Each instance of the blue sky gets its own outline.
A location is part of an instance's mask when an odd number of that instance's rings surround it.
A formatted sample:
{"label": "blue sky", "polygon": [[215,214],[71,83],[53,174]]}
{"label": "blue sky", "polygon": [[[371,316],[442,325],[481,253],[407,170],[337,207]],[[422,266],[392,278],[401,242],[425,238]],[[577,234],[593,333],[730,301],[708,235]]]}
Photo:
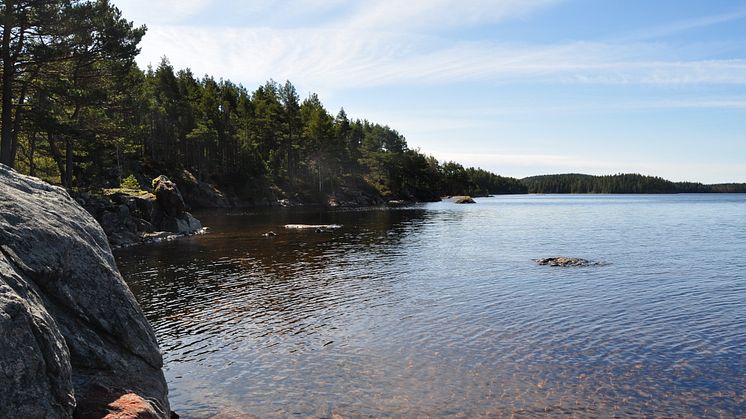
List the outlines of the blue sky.
{"label": "blue sky", "polygon": [[150,27],[137,62],[143,67],[166,55],[174,66],[239,82],[251,90],[268,79],[293,81],[302,96],[315,91],[334,115],[343,106],[350,116],[387,124],[405,135],[410,146],[444,160],[453,160],[511,176],[569,172],[600,174],[636,172],[680,180],[711,182],[746,181],[746,1],[688,0],[378,0],[356,1],[322,0],[227,0],[114,0],[127,18]]}

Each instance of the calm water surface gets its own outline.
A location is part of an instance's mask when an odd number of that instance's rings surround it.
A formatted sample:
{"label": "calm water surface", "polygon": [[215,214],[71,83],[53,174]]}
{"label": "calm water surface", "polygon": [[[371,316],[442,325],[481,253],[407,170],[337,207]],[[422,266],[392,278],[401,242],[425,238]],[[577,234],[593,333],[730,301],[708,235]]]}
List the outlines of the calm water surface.
{"label": "calm water surface", "polygon": [[[207,417],[218,414],[269,416],[501,416],[516,413],[527,416],[746,416],[746,195],[540,196],[483,197],[475,206],[438,203],[393,210],[354,210],[280,209],[199,214],[210,233],[171,242],[118,251],[119,267],[154,327],[163,350],[173,409],[185,417]],[[534,265],[532,258],[563,255],[606,261],[609,265],[584,268],[557,268]],[[285,223],[336,223],[344,226],[333,233],[282,230]],[[271,229],[277,237],[260,236]]]}

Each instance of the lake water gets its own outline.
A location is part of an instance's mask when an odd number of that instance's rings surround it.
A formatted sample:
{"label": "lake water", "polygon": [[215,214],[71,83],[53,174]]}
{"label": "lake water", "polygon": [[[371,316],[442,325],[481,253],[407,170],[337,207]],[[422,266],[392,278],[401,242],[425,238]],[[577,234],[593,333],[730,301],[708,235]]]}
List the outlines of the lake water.
{"label": "lake water", "polygon": [[[155,329],[163,352],[172,408],[184,417],[227,415],[342,417],[377,416],[557,416],[746,416],[746,195],[531,195],[482,198],[473,206],[443,202],[400,209],[330,210],[299,208],[198,214],[209,234],[117,251],[118,266]],[[574,268],[538,266],[531,259],[560,254],[608,262],[605,266]],[[327,233],[283,230],[284,223],[342,224],[342,229]],[[278,236],[261,237],[272,229]]]}

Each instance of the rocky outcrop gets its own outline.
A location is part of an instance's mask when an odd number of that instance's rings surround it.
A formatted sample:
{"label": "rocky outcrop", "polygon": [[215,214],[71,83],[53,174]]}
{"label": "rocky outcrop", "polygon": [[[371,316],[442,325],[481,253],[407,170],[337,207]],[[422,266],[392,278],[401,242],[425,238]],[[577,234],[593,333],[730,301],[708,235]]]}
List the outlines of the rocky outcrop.
{"label": "rocky outcrop", "polygon": [[182,197],[176,185],[165,176],[162,175],[153,180],[153,187],[156,200],[152,216],[152,223],[155,229],[162,231],[167,231],[180,234],[193,234],[202,228],[201,223],[186,211],[186,206]]}
{"label": "rocky outcrop", "polygon": [[153,182],[156,186],[154,193],[143,191],[116,189],[105,190],[103,195],[92,196],[87,193],[78,193],[74,198],[100,223],[113,249],[141,243],[155,242],[196,233],[202,228],[201,223],[186,211],[186,206],[176,185],[164,176],[158,176]]}
{"label": "rocky outcrop", "polygon": [[470,196],[455,196],[451,198],[454,203],[459,204],[472,204],[476,203],[472,197]]}
{"label": "rocky outcrop", "polygon": [[84,207],[100,224],[107,236],[112,247],[117,248],[141,242],[154,231],[151,221],[151,216],[156,199],[155,195],[142,191],[116,191],[99,198],[94,198],[87,194],[80,194],[76,198]]}
{"label": "rocky outcrop", "polygon": [[65,417],[100,418],[113,411],[110,405],[130,393],[138,395],[156,417],[168,417],[167,387],[162,371],[162,360],[153,331],[117,269],[105,234],[95,219],[62,189],[19,174],[0,164],[0,335],[0,417],[47,418]]}
{"label": "rocky outcrop", "polygon": [[537,259],[535,260],[537,264],[542,265],[560,267],[582,267],[587,266],[602,265],[602,262],[592,261],[580,258],[564,257],[549,257]]}

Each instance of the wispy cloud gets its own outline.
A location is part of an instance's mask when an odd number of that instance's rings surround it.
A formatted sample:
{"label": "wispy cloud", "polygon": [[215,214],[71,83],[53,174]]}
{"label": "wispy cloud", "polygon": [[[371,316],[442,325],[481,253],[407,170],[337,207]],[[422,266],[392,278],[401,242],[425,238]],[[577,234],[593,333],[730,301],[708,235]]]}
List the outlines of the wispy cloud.
{"label": "wispy cloud", "polygon": [[399,0],[375,0],[359,3],[359,8],[356,13],[346,18],[346,25],[352,28],[356,28],[381,31],[393,31],[402,32],[403,27],[409,30],[426,28],[430,30],[436,29],[470,26],[501,21],[510,18],[520,17],[560,2],[560,0],[410,0],[406,2]]}
{"label": "wispy cloud", "polygon": [[[401,84],[430,84],[463,81],[620,84],[746,84],[746,59],[718,60],[698,59],[696,53],[673,49],[658,43],[634,42],[572,42],[560,44],[507,44],[490,41],[459,41],[440,36],[441,30],[458,26],[471,26],[524,16],[555,4],[559,0],[412,0],[406,3],[395,0],[379,0],[343,5],[337,0],[266,1],[238,2],[234,8],[276,23],[278,15],[286,17],[317,14],[321,11],[334,12],[316,26],[285,28],[279,26],[230,27],[174,24],[216,5],[209,0],[123,0],[122,5],[129,14],[167,17],[153,23],[143,42],[140,64],[157,63],[164,54],[178,67],[190,67],[198,74],[210,74],[252,84],[272,78],[281,80],[288,79],[316,90],[327,90]],[[640,38],[743,18],[746,14],[745,10],[677,23],[642,32]]]}
{"label": "wispy cloud", "polygon": [[188,17],[194,16],[211,4],[212,0],[115,0],[113,3],[122,10],[126,18],[133,21],[138,25],[146,24],[149,26],[156,26],[162,24],[178,24]]}
{"label": "wispy cloud", "polygon": [[[508,18],[521,17],[565,0],[411,0],[404,2],[397,0],[370,0],[355,2],[339,0],[135,0],[115,0],[116,4],[126,12],[127,17],[137,22],[155,25],[185,23],[189,20],[196,26],[220,26],[222,22],[203,19],[188,19],[198,17],[198,13],[220,10],[230,11],[231,15],[246,16],[251,22],[262,22],[253,26],[284,26],[290,21],[296,26],[313,26],[322,12],[328,15],[321,21],[334,26],[381,31],[405,32],[423,28],[441,28],[445,29],[497,22]],[[305,24],[296,20],[303,16]]]}
{"label": "wispy cloud", "polygon": [[639,41],[665,37],[688,31],[725,23],[746,19],[746,8],[743,7],[731,12],[693,18],[669,23],[649,28],[642,29],[634,31],[616,39],[616,41]]}
{"label": "wispy cloud", "polygon": [[[523,16],[557,3],[562,0],[412,0],[405,3],[395,0],[373,0],[364,2],[346,3],[339,0],[267,0],[218,2],[207,0],[187,0],[177,8],[174,0],[119,0],[120,5],[129,19],[148,24],[150,29],[142,44],[142,53],[138,60],[141,65],[156,64],[164,54],[178,67],[190,67],[198,74],[207,73],[255,84],[268,78],[283,79],[287,78],[316,88],[371,86],[420,79],[423,72],[430,75],[424,79],[434,81],[441,77],[463,77],[464,65],[454,62],[463,57],[465,65],[473,61],[458,50],[481,52],[467,45],[459,46],[436,35],[442,30],[457,27],[468,27]],[[198,20],[199,14],[217,7],[231,10],[236,14],[250,16],[250,25],[227,27],[209,23],[210,19]],[[288,28],[285,23],[294,21],[300,16],[318,17]]]}
{"label": "wispy cloud", "polygon": [[652,44],[613,44],[593,42],[579,42],[546,46],[498,44],[490,42],[460,42],[443,45],[432,42],[429,38],[349,29],[297,29],[289,30],[245,28],[201,28],[177,26],[155,26],[143,43],[143,53],[139,59],[141,64],[154,63],[165,53],[177,67],[191,67],[198,74],[211,74],[251,83],[259,83],[270,78],[289,79],[316,89],[356,88],[405,83],[417,84],[468,81],[484,81],[501,82],[514,81],[613,84],[746,84],[746,60],[664,60],[672,52],[663,46]]}

